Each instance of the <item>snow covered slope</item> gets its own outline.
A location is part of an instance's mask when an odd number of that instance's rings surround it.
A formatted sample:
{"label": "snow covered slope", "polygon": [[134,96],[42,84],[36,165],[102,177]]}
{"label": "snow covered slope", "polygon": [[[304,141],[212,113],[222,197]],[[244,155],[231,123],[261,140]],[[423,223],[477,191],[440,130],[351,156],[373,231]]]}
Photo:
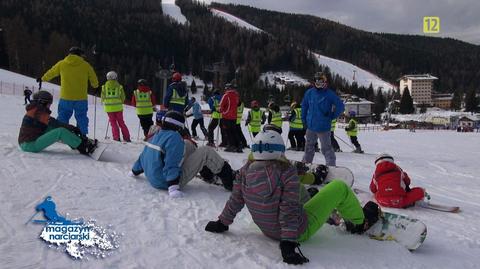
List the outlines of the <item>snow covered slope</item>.
{"label": "snow covered slope", "polygon": [[[278,243],[262,235],[251,219],[245,208],[226,234],[213,234],[203,231],[206,223],[217,218],[229,196],[222,188],[194,179],[185,189],[186,197],[171,200],[166,192],[151,188],[144,176],[137,179],[128,178],[126,174],[142,149],[140,144],[111,143],[105,154],[106,162],[98,162],[77,153],[64,145],[58,144],[36,154],[23,152],[18,149],[17,137],[24,110],[22,97],[0,94],[0,208],[0,268],[250,268],[292,268],[282,262]],[[302,244],[302,251],[311,261],[301,268],[406,268],[410,269],[431,268],[478,268],[480,207],[480,190],[478,161],[480,157],[479,133],[458,133],[450,131],[418,131],[413,133],[403,130],[376,132],[359,132],[359,141],[367,153],[390,152],[402,168],[408,172],[413,181],[412,185],[426,187],[434,202],[459,205],[463,210],[456,215],[417,208],[395,211],[420,219],[428,226],[428,235],[424,244],[416,252],[410,252],[393,242],[380,242],[357,235],[345,234],[326,224],[311,240]],[[100,225],[108,226],[122,235],[119,249],[104,259],[74,260],[54,248],[49,248],[39,237],[43,226],[25,223],[35,211],[34,206],[49,194],[56,200],[58,211],[71,217],[95,218]],[[354,187],[366,190],[373,172],[374,155],[367,154],[337,153],[337,165],[350,167],[356,177]],[[124,115],[128,126],[135,139],[138,126],[138,120],[133,109],[125,108]],[[239,154],[218,151],[238,170],[248,153]],[[97,107],[97,137],[102,141],[108,117]],[[289,151],[286,156],[300,161],[302,153]],[[93,106],[89,106],[90,128],[93,128]],[[337,135],[347,142],[345,131],[337,130]],[[323,163],[323,157],[317,153],[314,162]],[[57,116],[55,99],[52,116]],[[348,151],[349,147],[340,141],[343,150]],[[284,139],[288,127],[284,124]]]}
{"label": "snow covered slope", "polygon": [[212,8],[210,9],[213,15],[218,16],[223,18],[229,22],[243,28],[247,28],[245,29],[261,32],[263,32],[264,31],[252,25],[241,19],[226,12],[220,10],[218,9]]}
{"label": "snow covered slope", "polygon": [[175,0],[163,0],[161,1],[162,5],[162,10],[164,14],[169,16],[171,17],[179,23],[184,24],[188,23],[188,21],[185,16],[181,13],[181,9],[175,4]]}

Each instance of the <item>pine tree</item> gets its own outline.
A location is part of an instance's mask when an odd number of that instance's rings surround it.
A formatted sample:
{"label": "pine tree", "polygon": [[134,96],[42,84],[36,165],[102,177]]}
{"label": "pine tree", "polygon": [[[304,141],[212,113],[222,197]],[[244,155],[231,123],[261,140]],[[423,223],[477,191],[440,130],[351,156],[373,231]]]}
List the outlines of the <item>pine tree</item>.
{"label": "pine tree", "polygon": [[195,81],[195,79],[192,79],[192,82],[190,86],[191,93],[194,94],[197,92],[197,87]]}
{"label": "pine tree", "polygon": [[477,97],[476,98],[476,93],[475,89],[472,88],[472,89],[468,91],[465,97],[465,111],[472,112],[476,112],[478,109],[479,101]]}
{"label": "pine tree", "polygon": [[451,109],[455,111],[458,110],[460,110],[461,106],[463,93],[459,90],[456,90],[453,95],[453,96],[451,104]]}
{"label": "pine tree", "polygon": [[408,87],[405,87],[405,88],[401,97],[400,106],[400,111],[398,111],[402,114],[409,114],[413,113],[415,109],[413,105],[413,100],[410,94]]}
{"label": "pine tree", "polygon": [[3,68],[8,69],[9,67],[9,63],[8,58],[6,45],[4,39],[4,30],[3,30],[0,25],[0,68]]}
{"label": "pine tree", "polygon": [[375,119],[378,120],[382,119],[381,118],[381,114],[385,111],[386,106],[386,102],[382,92],[380,89],[375,97],[374,106]]}

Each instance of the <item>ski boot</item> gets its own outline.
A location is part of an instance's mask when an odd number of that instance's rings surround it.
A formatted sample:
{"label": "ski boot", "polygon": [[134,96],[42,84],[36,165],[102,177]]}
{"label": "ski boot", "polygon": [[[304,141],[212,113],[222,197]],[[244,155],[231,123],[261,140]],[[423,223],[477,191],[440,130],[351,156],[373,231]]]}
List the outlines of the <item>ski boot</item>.
{"label": "ski boot", "polygon": [[232,169],[228,162],[224,162],[222,169],[217,175],[221,180],[224,188],[229,191],[232,191],[233,187],[233,181],[235,180],[236,176],[236,172],[232,170]]}
{"label": "ski boot", "polygon": [[345,224],[346,230],[352,233],[361,234],[368,230],[371,227],[378,221],[381,216],[381,211],[380,207],[374,202],[370,201],[364,205],[363,210],[365,218],[364,217],[364,222],[361,224],[354,224],[349,221],[345,221]]}
{"label": "ski boot", "polygon": [[98,141],[96,138],[95,140],[87,138],[86,136],[81,138],[82,140],[81,144],[77,147],[77,149],[80,153],[84,155],[88,155],[92,154],[95,150],[97,146]]}
{"label": "ski boot", "polygon": [[352,152],[355,153],[360,153],[360,154],[365,152],[360,148],[362,147],[358,147]]}

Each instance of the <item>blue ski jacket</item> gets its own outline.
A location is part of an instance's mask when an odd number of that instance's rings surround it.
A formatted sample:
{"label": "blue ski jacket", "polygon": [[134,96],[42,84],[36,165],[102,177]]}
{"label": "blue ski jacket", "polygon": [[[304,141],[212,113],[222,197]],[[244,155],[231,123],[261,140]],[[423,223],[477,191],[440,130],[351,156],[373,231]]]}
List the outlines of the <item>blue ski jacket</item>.
{"label": "blue ski jacket", "polygon": [[161,189],[168,189],[168,182],[176,179],[181,175],[184,153],[184,142],[181,136],[178,132],[170,130],[161,130],[151,138],[147,143],[132,169],[134,171],[144,171],[145,175],[153,187]]}
{"label": "blue ski jacket", "polygon": [[202,119],[203,117],[203,116],[200,104],[197,102],[195,102],[192,107],[192,112],[194,119]]}
{"label": "blue ski jacket", "polygon": [[302,108],[302,121],[305,128],[315,132],[319,132],[330,131],[331,127],[331,121],[339,116],[345,109],[343,102],[331,89],[318,89],[312,86],[304,95],[301,106]]}

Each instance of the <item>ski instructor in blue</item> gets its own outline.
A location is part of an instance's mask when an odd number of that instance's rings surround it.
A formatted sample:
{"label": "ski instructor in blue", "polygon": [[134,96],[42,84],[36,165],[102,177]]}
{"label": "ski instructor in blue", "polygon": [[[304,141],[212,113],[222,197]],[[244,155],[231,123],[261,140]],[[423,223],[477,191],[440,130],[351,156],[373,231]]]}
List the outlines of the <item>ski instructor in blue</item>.
{"label": "ski instructor in blue", "polygon": [[88,81],[95,90],[99,86],[97,77],[92,67],[88,62],[84,60],[84,51],[78,47],[71,47],[69,53],[64,59],[59,61],[40,78],[37,79],[37,82],[45,81],[49,81],[57,76],[61,76],[61,81],[60,98],[58,106],[58,115],[57,119],[61,122],[68,124],[73,113],[75,113],[75,117],[78,127],[83,135],[88,134],[88,119],[87,115],[88,107]]}
{"label": "ski instructor in blue", "polygon": [[312,163],[315,152],[315,145],[318,138],[320,141],[322,155],[324,155],[327,166],[336,166],[336,157],[330,139],[331,121],[337,118],[340,114],[344,112],[344,105],[341,99],[336,95],[334,91],[328,88],[327,79],[325,75],[321,73],[316,73],[314,79],[314,87],[307,90],[302,101],[302,118],[303,126],[306,127],[306,139],[305,152],[302,161],[306,163]]}

